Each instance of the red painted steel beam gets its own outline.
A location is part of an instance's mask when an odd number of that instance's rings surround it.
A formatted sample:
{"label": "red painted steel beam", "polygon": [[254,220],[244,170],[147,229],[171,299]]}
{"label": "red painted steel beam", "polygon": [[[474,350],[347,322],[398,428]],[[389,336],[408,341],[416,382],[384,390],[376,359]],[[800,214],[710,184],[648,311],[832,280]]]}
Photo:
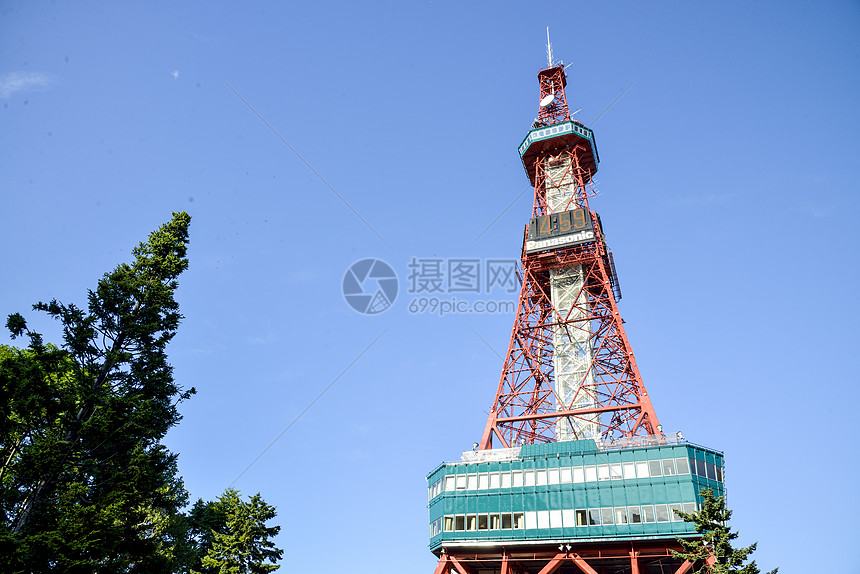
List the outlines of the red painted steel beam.
{"label": "red painted steel beam", "polygon": [[634,551],[630,551],[631,570],[631,574],[640,574],[639,567],[639,559],[638,561],[639,552]]}
{"label": "red painted steel beam", "polygon": [[691,569],[693,565],[690,561],[686,560],[675,572],[674,574],[686,574]]}
{"label": "red painted steel beam", "polygon": [[434,571],[434,574],[443,574],[446,572],[449,561],[447,553],[442,555],[436,568]]}
{"label": "red painted steel beam", "polygon": [[460,574],[472,574],[472,570],[467,566],[461,563],[461,562],[451,555],[450,560],[453,565]]}
{"label": "red painted steel beam", "polygon": [[553,558],[540,570],[539,574],[551,574],[554,572],[560,567],[562,562],[566,559],[566,555],[563,553],[559,553]]}
{"label": "red painted steel beam", "polygon": [[578,554],[574,553],[571,558],[574,563],[586,574],[599,574]]}

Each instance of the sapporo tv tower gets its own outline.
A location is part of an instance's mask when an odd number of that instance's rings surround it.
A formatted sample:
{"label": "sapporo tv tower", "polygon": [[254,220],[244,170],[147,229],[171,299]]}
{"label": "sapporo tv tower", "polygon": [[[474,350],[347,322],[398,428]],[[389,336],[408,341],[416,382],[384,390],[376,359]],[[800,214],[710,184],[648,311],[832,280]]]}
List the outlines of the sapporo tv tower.
{"label": "sapporo tv tower", "polygon": [[435,574],[665,573],[682,574],[691,570],[692,564],[674,558],[669,550],[681,550],[676,537],[697,538],[693,525],[682,521],[673,511],[693,512],[701,502],[700,490],[710,487],[718,496],[723,494],[723,453],[687,442],[680,434],[665,436],[639,372],[617,306],[621,292],[599,215],[588,204],[595,194],[592,180],[599,160],[593,131],[571,117],[565,94],[567,83],[564,63],[554,61],[548,41],[548,67],[539,71],[539,114],[518,150],[534,192],[532,214],[524,231],[522,255],[522,286],[512,334],[495,397],[480,443],[457,462],[441,464],[428,475],[431,550],[439,559]]}

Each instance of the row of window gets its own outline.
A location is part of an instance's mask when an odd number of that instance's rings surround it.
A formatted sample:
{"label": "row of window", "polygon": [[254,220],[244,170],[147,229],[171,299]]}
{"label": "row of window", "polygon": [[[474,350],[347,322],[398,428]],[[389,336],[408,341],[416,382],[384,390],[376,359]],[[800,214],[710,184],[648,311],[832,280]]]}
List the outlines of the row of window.
{"label": "row of window", "polygon": [[658,477],[690,474],[691,470],[694,475],[722,482],[722,467],[699,459],[675,458],[658,460],[542,469],[452,475],[448,475],[430,485],[428,492],[431,500],[445,491],[497,489],[502,488],[539,486],[557,484]]}
{"label": "row of window", "polygon": [[586,527],[675,522],[684,521],[675,513],[675,509],[690,514],[696,511],[696,506],[694,502],[680,503],[617,507],[518,512],[512,513],[447,515],[430,523],[430,538],[444,532],[506,530]]}

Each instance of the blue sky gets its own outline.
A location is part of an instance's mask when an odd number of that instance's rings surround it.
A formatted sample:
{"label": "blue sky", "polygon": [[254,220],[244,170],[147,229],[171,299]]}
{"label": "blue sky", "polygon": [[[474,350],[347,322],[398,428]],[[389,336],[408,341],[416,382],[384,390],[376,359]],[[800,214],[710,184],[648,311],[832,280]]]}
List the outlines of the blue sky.
{"label": "blue sky", "polygon": [[[860,398],[851,357],[856,354],[860,87],[860,4],[836,1],[817,5],[802,2],[518,3],[136,3],[4,2],[0,7],[0,171],[2,177],[0,314],[22,311],[47,333],[56,333],[28,309],[34,301],[53,298],[80,303],[101,274],[130,257],[130,249],[178,209],[193,214],[190,266],[177,293],[186,320],[169,350],[178,381],[200,392],[181,408],[185,418],[166,438],[193,497],[214,498],[292,423],[287,432],[234,483],[245,493],[259,492],[278,508],[286,570],[313,571],[334,552],[355,559],[353,572],[431,572],[436,561],[427,550],[426,473],[443,460],[455,460],[481,436],[512,325],[513,313],[410,313],[409,262],[415,259],[509,259],[518,257],[532,196],[516,150],[537,111],[537,70],[545,64],[545,27],[551,26],[554,54],[570,66],[567,102],[595,132],[601,160],[595,201],[615,256],[624,297],[619,306],[643,377],[664,428],[725,453],[729,503],[743,544],[758,540],[757,563],[786,573],[835,570],[848,561],[858,529],[857,460],[853,404]],[[352,310],[341,295],[341,281],[352,262],[370,257],[386,260],[401,278],[398,299],[386,312],[367,317]],[[444,292],[445,300],[515,301],[516,295],[496,289],[474,296]]]}

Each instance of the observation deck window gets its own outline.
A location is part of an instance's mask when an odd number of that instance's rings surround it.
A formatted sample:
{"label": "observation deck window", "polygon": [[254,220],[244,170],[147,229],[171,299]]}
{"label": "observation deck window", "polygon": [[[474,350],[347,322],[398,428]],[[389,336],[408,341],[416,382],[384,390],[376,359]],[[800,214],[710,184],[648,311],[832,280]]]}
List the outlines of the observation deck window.
{"label": "observation deck window", "polygon": [[658,523],[670,521],[668,508],[666,504],[656,504],[655,507],[656,517]]}
{"label": "observation deck window", "polygon": [[656,520],[654,508],[652,505],[644,505],[646,506],[641,506],[642,516],[644,523],[654,523]]}
{"label": "observation deck window", "polygon": [[513,487],[522,487],[524,483],[523,480],[523,471],[512,471],[512,479]]}
{"label": "observation deck window", "polygon": [[614,521],[613,508],[601,508],[601,521],[603,525],[613,525]]}
{"label": "observation deck window", "polygon": [[663,472],[664,476],[673,476],[678,473],[676,473],[675,460],[671,458],[662,460]]}
{"label": "observation deck window", "polygon": [[629,463],[623,463],[623,479],[636,479],[636,472],[635,463],[631,462]]}
{"label": "observation deck window", "polygon": [[597,470],[598,480],[601,481],[610,479],[610,474],[609,465],[598,465]]}

